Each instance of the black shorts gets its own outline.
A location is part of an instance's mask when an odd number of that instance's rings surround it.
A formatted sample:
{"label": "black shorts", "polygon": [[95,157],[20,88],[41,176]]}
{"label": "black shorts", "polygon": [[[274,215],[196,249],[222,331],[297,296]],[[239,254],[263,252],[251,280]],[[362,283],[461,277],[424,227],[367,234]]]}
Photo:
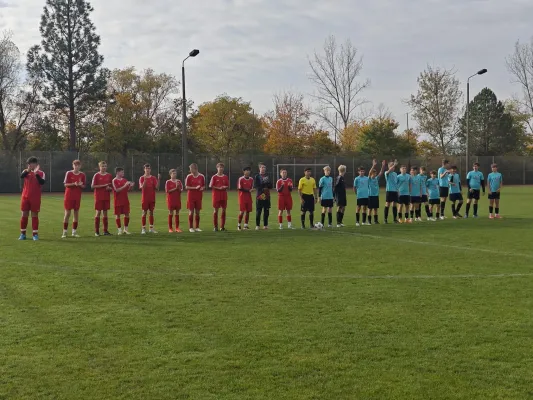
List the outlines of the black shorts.
{"label": "black shorts", "polygon": [[450,201],[454,202],[459,201],[463,201],[463,198],[462,193],[451,193],[450,196]]}
{"label": "black shorts", "polygon": [[301,211],[304,212],[314,212],[315,208],[315,200],[314,195],[310,195],[302,194],[303,202],[301,206]]}
{"label": "black shorts", "polygon": [[389,203],[398,203],[398,192],[394,191],[387,191],[386,194],[386,202]]}
{"label": "black shorts", "polygon": [[500,192],[492,192],[492,193],[488,195],[488,199],[491,200],[499,200],[500,198]]}
{"label": "black shorts", "polygon": [[322,199],[321,202],[321,206],[326,208],[330,208],[333,207],[334,203],[333,199]]}
{"label": "black shorts", "polygon": [[408,195],[400,195],[399,198],[398,204],[405,205],[409,205],[410,203],[411,197]]}
{"label": "black shorts", "polygon": [[426,195],[422,195],[421,198],[421,203],[428,203],[428,196]]}
{"label": "black shorts", "polygon": [[468,197],[466,198],[470,199],[479,200],[480,198],[480,190],[474,190],[470,191],[469,189],[468,193]]}
{"label": "black shorts", "polygon": [[369,209],[379,209],[380,205],[379,204],[379,196],[370,196],[369,198],[368,205]]}
{"label": "black shorts", "polygon": [[439,193],[441,198],[447,198],[449,194],[449,187],[439,187]]}
{"label": "black shorts", "polygon": [[347,199],[346,195],[340,195],[342,196],[337,196],[336,201],[337,206],[340,207],[346,207],[347,203]]}
{"label": "black shorts", "polygon": [[439,205],[440,203],[440,198],[438,199],[429,199],[429,204],[432,205]]}
{"label": "black shorts", "polygon": [[421,196],[411,196],[411,204],[419,204],[423,201],[421,201]]}
{"label": "black shorts", "polygon": [[271,200],[269,199],[256,199],[256,210],[269,209],[271,208]]}
{"label": "black shorts", "polygon": [[369,198],[357,198],[357,206],[368,206],[369,204]]}

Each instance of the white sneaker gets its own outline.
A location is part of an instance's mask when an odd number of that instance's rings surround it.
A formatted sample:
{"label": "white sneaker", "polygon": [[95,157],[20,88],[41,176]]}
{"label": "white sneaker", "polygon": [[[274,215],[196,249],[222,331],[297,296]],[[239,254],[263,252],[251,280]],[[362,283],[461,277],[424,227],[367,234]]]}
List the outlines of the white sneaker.
{"label": "white sneaker", "polygon": [[67,238],[67,233],[68,232],[64,231],[61,237],[63,239]]}
{"label": "white sneaker", "polygon": [[100,237],[100,234],[96,233],[95,232],[95,237]]}
{"label": "white sneaker", "polygon": [[291,223],[290,225],[289,223],[288,228],[288,229],[293,230],[294,228]]}
{"label": "white sneaker", "polygon": [[343,226],[341,224],[337,224],[336,226],[337,228],[341,228]]}
{"label": "white sneaker", "polygon": [[150,228],[149,233],[155,234],[159,233],[153,229],[151,229]]}
{"label": "white sneaker", "polygon": [[330,228],[332,228],[334,226],[330,224],[329,223],[327,227]]}
{"label": "white sneaker", "polygon": [[190,228],[189,231],[191,233],[195,233],[196,232],[194,228]]}
{"label": "white sneaker", "polygon": [[360,225],[360,223],[356,223],[356,226],[359,227]]}
{"label": "white sneaker", "polygon": [[371,226],[371,223],[365,222],[367,223],[362,224],[366,226]]}
{"label": "white sneaker", "polygon": [[141,233],[143,235],[147,234],[146,233],[146,229],[144,228],[142,228]]}
{"label": "white sneaker", "polygon": [[72,235],[71,236],[75,238],[80,238],[80,237],[77,233],[76,231],[72,231]]}
{"label": "white sneaker", "polygon": [[285,229],[282,227],[284,226],[280,224],[279,229],[281,230]]}
{"label": "white sneaker", "polygon": [[120,228],[119,227],[117,234],[118,235],[122,235],[123,233],[122,229]]}
{"label": "white sneaker", "polygon": [[256,226],[255,230],[258,231],[260,230],[260,227],[258,226]]}
{"label": "white sneaker", "polygon": [[123,233],[127,235],[131,235],[131,234],[127,228],[125,228],[123,232]]}
{"label": "white sneaker", "polygon": [[442,216],[441,215],[440,220],[444,220],[446,218]]}
{"label": "white sneaker", "polygon": [[203,231],[199,228],[197,228],[196,227],[195,232],[201,232]]}

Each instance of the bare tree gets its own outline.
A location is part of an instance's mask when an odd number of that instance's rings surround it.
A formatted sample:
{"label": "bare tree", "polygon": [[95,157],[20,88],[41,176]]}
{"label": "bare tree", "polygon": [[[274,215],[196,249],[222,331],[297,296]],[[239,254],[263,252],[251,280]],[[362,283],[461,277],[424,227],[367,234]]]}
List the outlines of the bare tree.
{"label": "bare tree", "polygon": [[435,68],[428,65],[427,69],[421,73],[417,80],[419,87],[416,95],[411,95],[410,99],[405,101],[413,110],[413,117],[418,123],[420,133],[426,134],[431,138],[431,142],[439,148],[440,152],[444,155],[449,153],[458,135],[458,119],[460,111],[460,102],[462,94],[459,88],[460,83],[455,77],[455,71],[452,69],[447,69]]}
{"label": "bare tree", "polygon": [[[355,110],[367,101],[359,96],[370,84],[369,80],[358,80],[363,67],[363,57],[358,55],[358,50],[348,38],[339,48],[334,36],[329,36],[325,41],[322,54],[315,52],[309,62],[311,73],[309,78],[316,88],[316,92],[312,95],[318,103],[318,110],[315,114],[324,121],[329,128],[339,131],[335,116],[339,117],[343,130],[353,121]],[[333,110],[333,119],[330,115]]]}
{"label": "bare tree", "polygon": [[506,62],[508,70],[512,75],[515,83],[518,83],[521,87],[523,94],[522,99],[518,100],[520,106],[529,117],[527,124],[531,133],[533,133],[533,37],[530,42],[522,44],[518,40],[515,44],[515,48],[514,53],[506,58]]}

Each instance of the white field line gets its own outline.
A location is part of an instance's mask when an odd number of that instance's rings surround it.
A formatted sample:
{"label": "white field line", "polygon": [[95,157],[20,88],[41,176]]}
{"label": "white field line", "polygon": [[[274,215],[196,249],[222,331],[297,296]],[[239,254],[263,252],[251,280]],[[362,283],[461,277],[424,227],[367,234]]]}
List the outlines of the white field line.
{"label": "white field line", "polygon": [[469,274],[427,275],[423,274],[407,275],[369,275],[347,274],[328,275],[316,274],[242,274],[236,273],[232,274],[222,273],[195,273],[181,272],[178,270],[170,270],[164,271],[158,270],[110,269],[102,268],[100,269],[59,265],[0,260],[0,264],[9,265],[15,265],[25,267],[33,267],[34,269],[45,268],[60,271],[70,271],[96,273],[110,273],[141,274],[184,277],[195,278],[225,278],[248,279],[291,279],[314,280],[431,280],[454,279],[489,279],[516,278],[533,277],[533,273],[505,273],[483,274]]}

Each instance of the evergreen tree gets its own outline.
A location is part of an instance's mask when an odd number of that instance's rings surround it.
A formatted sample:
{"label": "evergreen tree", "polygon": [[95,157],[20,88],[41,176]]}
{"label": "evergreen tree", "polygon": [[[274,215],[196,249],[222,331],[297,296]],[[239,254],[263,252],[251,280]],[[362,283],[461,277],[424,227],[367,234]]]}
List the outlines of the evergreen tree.
{"label": "evergreen tree", "polygon": [[69,121],[69,149],[74,150],[78,147],[76,128],[77,114],[81,111],[91,102],[101,97],[104,93],[106,86],[106,71],[102,68],[103,58],[98,52],[100,37],[96,34],[95,27],[89,17],[94,8],[85,0],[47,0],[41,19],[40,30],[42,38],[41,45],[37,45],[31,48],[28,53],[28,71],[30,75],[41,78],[44,83],[43,95],[51,105],[57,109],[68,109]]}

